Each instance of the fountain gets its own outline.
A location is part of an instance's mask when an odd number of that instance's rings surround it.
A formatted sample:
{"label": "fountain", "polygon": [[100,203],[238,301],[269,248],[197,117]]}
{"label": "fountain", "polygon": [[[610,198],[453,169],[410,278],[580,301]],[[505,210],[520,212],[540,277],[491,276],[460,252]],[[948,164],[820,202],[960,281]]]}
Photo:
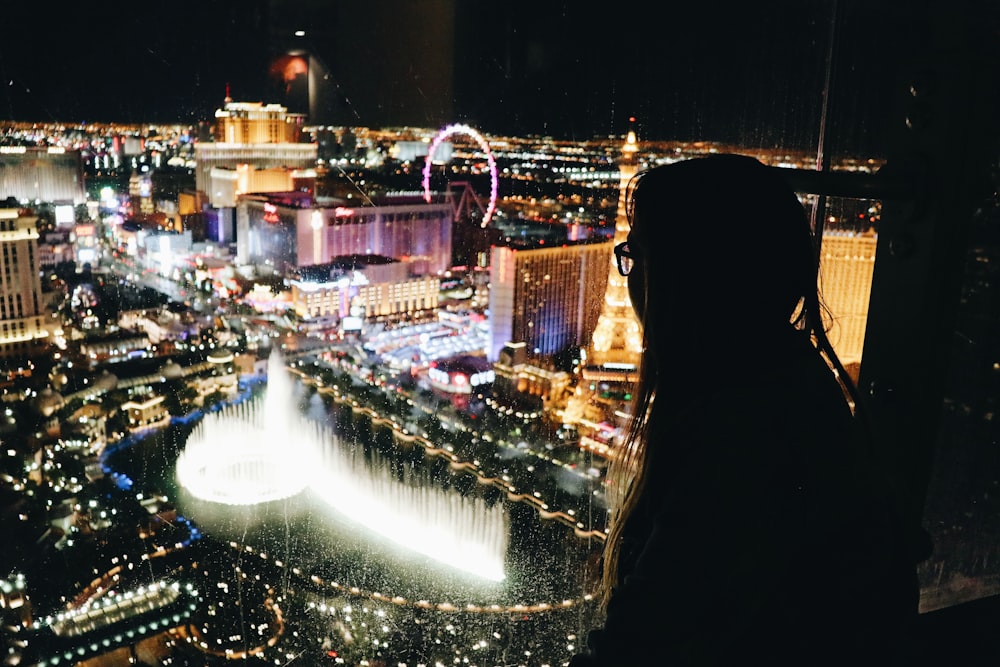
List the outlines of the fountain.
{"label": "fountain", "polygon": [[492,581],[502,581],[509,538],[509,517],[501,504],[490,507],[483,500],[465,497],[457,491],[442,489],[412,473],[399,480],[386,465],[370,464],[356,449],[345,448],[332,428],[301,416],[293,401],[294,388],[279,352],[273,350],[268,361],[268,383],[263,399],[256,398],[207,414],[194,429],[176,463],[177,480],[191,495],[206,501],[228,505],[249,506],[289,498],[309,489],[337,512],[400,545],[449,566]]}

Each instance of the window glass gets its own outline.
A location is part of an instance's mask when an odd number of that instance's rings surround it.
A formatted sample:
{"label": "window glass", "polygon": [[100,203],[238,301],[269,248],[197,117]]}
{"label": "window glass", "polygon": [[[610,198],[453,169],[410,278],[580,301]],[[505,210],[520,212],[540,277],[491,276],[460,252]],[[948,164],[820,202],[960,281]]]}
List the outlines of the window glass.
{"label": "window glass", "polygon": [[924,522],[934,543],[933,555],[921,567],[922,607],[929,611],[995,595],[998,591],[996,557],[998,542],[993,528],[998,516],[995,448],[998,434],[996,418],[997,379],[1000,375],[997,350],[997,275],[999,241],[996,232],[1000,214],[995,201],[991,198],[978,207],[972,221],[966,255],[956,324],[952,342],[939,437],[927,497]]}
{"label": "window glass", "polygon": [[[892,31],[871,29],[885,18],[880,2],[835,10],[819,0],[670,7],[654,19],[612,4],[427,2],[184,1],[163,5],[111,2],[87,15],[101,27],[81,45],[79,24],[48,25],[43,49],[34,30],[11,30],[0,46],[0,195],[17,220],[37,218],[38,239],[1,240],[6,291],[12,266],[27,255],[40,265],[40,284],[0,299],[0,331],[24,352],[45,310],[55,313],[45,353],[4,362],[0,460],[1,612],[10,653],[47,665],[111,663],[214,664],[248,656],[272,664],[556,665],[581,649],[596,618],[594,589],[608,513],[602,485],[622,408],[632,396],[623,374],[588,370],[605,343],[633,346],[635,330],[605,306],[623,285],[612,268],[611,242],[622,230],[623,147],[632,131],[639,146],[635,168],[715,151],[746,152],[777,168],[874,173],[885,160],[885,120],[892,73],[884,69]],[[832,341],[852,375],[861,361],[881,202],[801,191],[822,242],[819,252]],[[932,506],[957,574],[934,560],[924,583],[957,588],[966,577],[984,579],[993,558],[957,539],[989,523],[996,483],[986,474],[961,506]],[[967,303],[991,304],[988,223],[970,260]],[[961,398],[956,388],[948,414],[975,414],[986,461],[993,405]],[[38,25],[35,7],[5,7],[10,25]],[[996,376],[991,355],[963,347],[986,379]],[[968,315],[970,341],[990,338],[990,323]],[[61,162],[78,154],[79,172]]]}
{"label": "window glass", "polygon": [[837,197],[833,198],[821,198],[813,196],[806,199],[813,212],[820,205],[824,206],[825,215],[817,227],[819,232],[820,289],[829,317],[827,334],[837,354],[853,381],[857,382],[863,353],[867,319],[875,261],[881,205],[878,200]]}

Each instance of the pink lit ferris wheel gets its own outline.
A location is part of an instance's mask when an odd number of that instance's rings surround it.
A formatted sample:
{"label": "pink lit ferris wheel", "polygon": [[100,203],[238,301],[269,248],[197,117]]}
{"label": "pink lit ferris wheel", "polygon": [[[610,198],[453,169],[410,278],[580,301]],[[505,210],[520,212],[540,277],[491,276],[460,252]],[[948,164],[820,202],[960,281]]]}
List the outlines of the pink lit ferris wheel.
{"label": "pink lit ferris wheel", "polygon": [[430,177],[434,156],[441,143],[456,134],[467,136],[476,142],[486,157],[490,178],[490,195],[488,203],[485,205],[466,183],[466,191],[459,204],[459,209],[466,204],[466,195],[471,196],[483,214],[480,227],[486,227],[493,215],[496,207],[498,188],[498,173],[495,159],[485,138],[471,126],[463,124],[452,124],[443,128],[434,138],[429,148],[425,161],[422,183],[425,201],[430,202],[431,197],[430,184]]}

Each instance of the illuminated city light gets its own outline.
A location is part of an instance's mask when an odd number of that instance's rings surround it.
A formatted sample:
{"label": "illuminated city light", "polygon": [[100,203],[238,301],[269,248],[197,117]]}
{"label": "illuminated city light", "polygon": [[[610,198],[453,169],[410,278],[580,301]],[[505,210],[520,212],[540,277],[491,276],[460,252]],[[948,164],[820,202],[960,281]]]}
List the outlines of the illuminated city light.
{"label": "illuminated city light", "polygon": [[268,363],[268,386],[263,403],[241,403],[207,415],[194,430],[176,464],[178,482],[193,495],[208,502],[247,506],[288,498],[309,488],[336,511],[406,548],[463,571],[494,582],[505,579],[503,566],[509,540],[509,517],[500,504],[490,508],[482,499],[469,498],[428,484],[414,485],[399,482],[387,467],[370,468],[360,456],[355,456],[341,447],[334,431],[299,415],[293,402],[291,381],[278,352],[273,352]]}

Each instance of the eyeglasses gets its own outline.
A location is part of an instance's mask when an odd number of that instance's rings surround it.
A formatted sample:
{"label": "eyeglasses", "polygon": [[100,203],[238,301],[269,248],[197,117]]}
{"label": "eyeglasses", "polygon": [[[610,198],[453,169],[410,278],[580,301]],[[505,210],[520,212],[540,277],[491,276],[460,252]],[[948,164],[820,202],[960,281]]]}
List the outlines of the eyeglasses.
{"label": "eyeglasses", "polygon": [[618,271],[622,277],[627,276],[631,271],[635,263],[635,259],[629,248],[629,243],[626,241],[615,245],[613,251],[616,258]]}

